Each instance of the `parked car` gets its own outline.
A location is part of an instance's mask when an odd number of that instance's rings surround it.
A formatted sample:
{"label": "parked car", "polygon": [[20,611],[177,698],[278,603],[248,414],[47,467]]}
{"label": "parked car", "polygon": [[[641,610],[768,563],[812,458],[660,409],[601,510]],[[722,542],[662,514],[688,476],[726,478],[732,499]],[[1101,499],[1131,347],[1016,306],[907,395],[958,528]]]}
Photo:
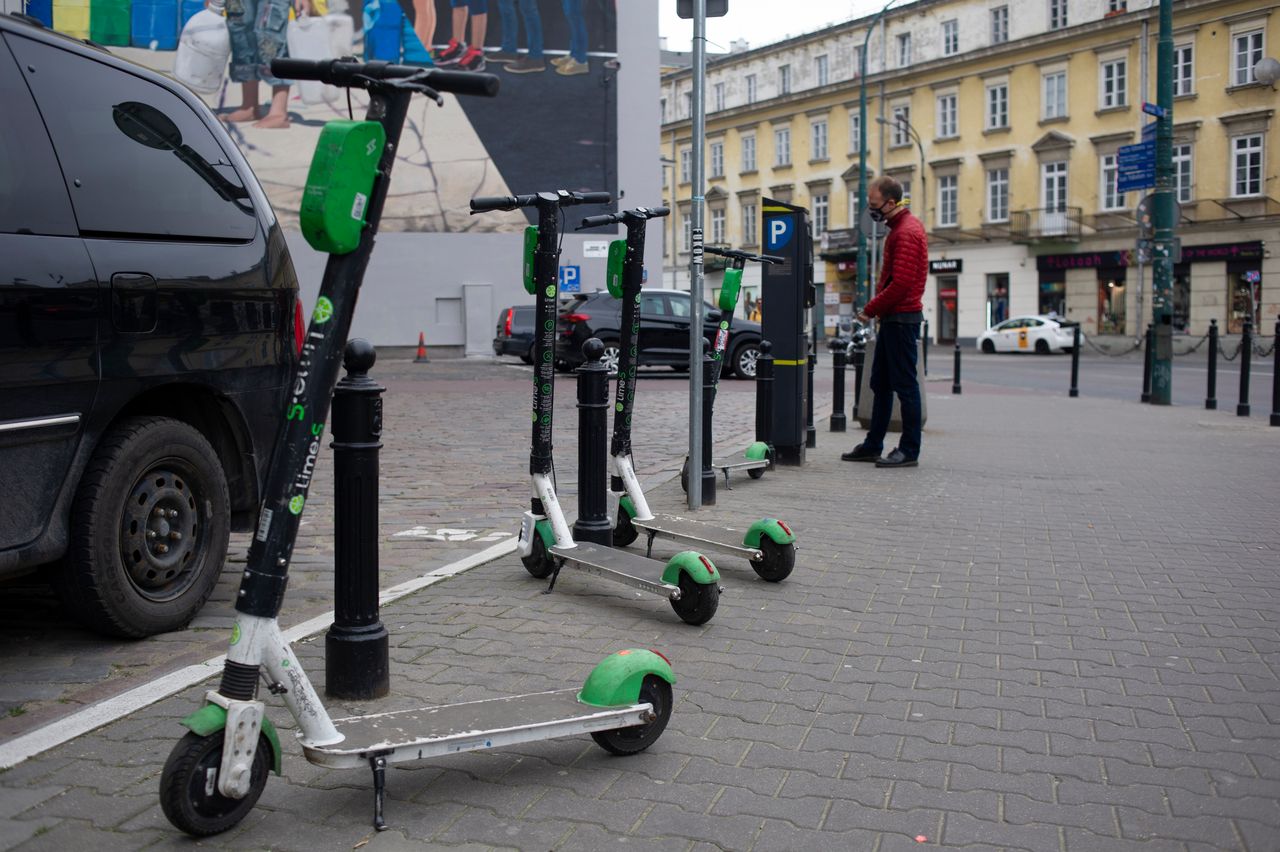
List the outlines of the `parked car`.
{"label": "parked car", "polygon": [[532,350],[534,339],[534,324],[535,306],[516,305],[506,308],[499,312],[493,347],[496,356],[517,355],[526,363],[532,363]]}
{"label": "parked car", "polygon": [[[638,347],[638,366],[664,365],[680,367],[689,364],[689,332],[691,301],[689,292],[664,289],[644,289],[641,293],[641,319]],[[577,294],[560,312],[558,323],[557,357],[562,367],[570,369],[583,363],[582,346],[590,337],[598,337],[605,345],[604,359],[611,371],[616,369],[620,353],[621,302],[605,290],[587,294]],[[735,317],[726,349],[725,374],[750,379],[754,377],[762,334],[760,323]],[[704,305],[704,339],[713,342],[721,317],[721,311],[708,303]]]}
{"label": "parked car", "polygon": [[220,123],[203,103],[170,79],[24,20],[4,15],[0,20],[0,202],[0,516],[0,578],[36,571],[51,581],[68,612],[105,634],[138,637],[183,628],[207,600],[223,569],[231,530],[251,530],[303,336],[297,281],[286,244],[264,192]]}
{"label": "parked car", "polygon": [[[1047,316],[1022,316],[1009,319],[988,329],[977,339],[977,347],[985,353],[1004,352],[1035,352],[1039,354],[1048,354],[1055,351],[1070,352],[1074,346],[1074,329],[1077,324],[1060,318]],[[1081,334],[1082,343],[1085,337]]]}

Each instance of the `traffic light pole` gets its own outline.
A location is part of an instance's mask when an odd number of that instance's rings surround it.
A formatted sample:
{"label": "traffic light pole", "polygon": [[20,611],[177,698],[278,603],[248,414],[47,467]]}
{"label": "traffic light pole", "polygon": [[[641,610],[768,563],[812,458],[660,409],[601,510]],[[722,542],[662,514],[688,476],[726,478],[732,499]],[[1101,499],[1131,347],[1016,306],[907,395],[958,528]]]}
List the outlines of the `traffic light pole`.
{"label": "traffic light pole", "polygon": [[1152,366],[1151,404],[1171,405],[1172,351],[1172,291],[1175,244],[1175,207],[1172,156],[1173,117],[1172,76],[1173,63],[1172,0],[1159,0],[1159,36],[1157,48],[1157,103],[1160,108],[1156,136],[1156,181],[1154,219],[1153,270],[1153,321],[1155,325],[1155,350]]}

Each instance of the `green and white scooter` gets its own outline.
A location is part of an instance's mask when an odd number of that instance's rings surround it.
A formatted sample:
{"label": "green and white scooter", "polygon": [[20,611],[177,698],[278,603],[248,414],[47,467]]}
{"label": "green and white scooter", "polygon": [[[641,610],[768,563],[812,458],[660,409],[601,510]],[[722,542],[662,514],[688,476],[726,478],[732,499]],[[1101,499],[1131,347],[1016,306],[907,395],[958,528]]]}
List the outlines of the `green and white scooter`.
{"label": "green and white scooter", "polygon": [[[283,745],[257,694],[261,679],[296,720],[298,741],[308,762],[331,768],[371,768],[374,780],[374,826],[380,831],[387,764],[586,733],[612,754],[631,754],[647,748],[663,733],[671,712],[674,675],[668,661],[653,651],[633,649],[612,654],[595,667],[581,688],[332,719],[277,624],[291,557],[360,285],[372,250],[411,96],[419,92],[440,101],[439,91],[493,96],[499,80],[492,75],[343,60],[277,59],[272,72],[283,79],[310,80],[368,90],[370,99],[366,121],[332,121],[323,128],[307,181],[300,218],[308,243],[330,254],[268,473],[260,514],[236,602],[235,620],[219,688],[206,692],[204,706],[181,721],[189,731],[172,749],[160,778],[161,809],[173,825],[192,836],[211,836],[236,826],[257,803],[270,771],[281,772]],[[253,199],[265,208],[268,202],[255,185]],[[157,126],[155,138],[171,138],[164,126]]]}
{"label": "green and white scooter", "polygon": [[[727,527],[677,515],[651,511],[635,473],[631,449],[631,430],[637,378],[637,357],[646,221],[667,215],[666,207],[655,210],[643,208],[582,219],[582,229],[620,223],[626,228],[626,238],[610,243],[606,281],[610,294],[621,300],[620,355],[610,452],[613,471],[611,489],[619,499],[613,539],[616,546],[625,546],[635,541],[641,531],[647,535],[647,555],[651,555],[654,539],[662,537],[746,558],[761,579],[777,583],[791,574],[795,561],[795,536],[786,523],[774,518],[759,519],[745,529]],[[723,357],[742,272],[741,267],[726,270],[720,303],[722,318],[715,349]],[[721,362],[715,361],[716,379]]]}

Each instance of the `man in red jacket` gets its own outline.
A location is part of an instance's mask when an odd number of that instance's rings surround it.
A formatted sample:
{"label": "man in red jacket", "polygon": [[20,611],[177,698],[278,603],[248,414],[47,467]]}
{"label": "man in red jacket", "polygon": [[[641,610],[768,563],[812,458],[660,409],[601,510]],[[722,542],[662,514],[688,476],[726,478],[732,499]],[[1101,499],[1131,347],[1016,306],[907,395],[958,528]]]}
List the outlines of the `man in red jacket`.
{"label": "man in red jacket", "polygon": [[[868,189],[869,210],[872,219],[889,222],[889,233],[884,244],[884,256],[876,296],[858,313],[858,319],[866,324],[872,316],[880,319],[869,385],[874,394],[870,429],[862,443],[841,457],[846,461],[874,462],[878,468],[917,467],[921,444],[922,423],[920,390],[917,379],[917,346],[923,315],[923,298],[928,266],[927,238],[922,224],[902,202],[902,186],[896,179],[884,176],[871,183]],[[898,447],[882,459],[883,443],[891,417],[895,392],[900,402],[902,432]]]}

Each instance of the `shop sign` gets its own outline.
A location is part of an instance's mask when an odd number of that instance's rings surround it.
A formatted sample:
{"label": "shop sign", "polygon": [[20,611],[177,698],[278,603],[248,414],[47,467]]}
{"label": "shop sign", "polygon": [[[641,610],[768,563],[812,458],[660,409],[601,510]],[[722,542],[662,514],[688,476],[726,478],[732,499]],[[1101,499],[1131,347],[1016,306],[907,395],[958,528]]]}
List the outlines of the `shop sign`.
{"label": "shop sign", "polygon": [[1264,253],[1263,243],[1259,241],[1247,243],[1204,245],[1196,246],[1182,245],[1183,262],[1261,259]]}
{"label": "shop sign", "polygon": [[944,259],[942,260],[933,260],[929,261],[929,272],[932,274],[947,273],[962,273],[962,259]]}
{"label": "shop sign", "polygon": [[[1037,257],[1037,269],[1041,271],[1074,269],[1128,267],[1137,263],[1135,252],[1129,250],[1057,255],[1042,255]],[[1181,263],[1260,259],[1263,257],[1263,242],[1256,241],[1247,243],[1201,245],[1197,246],[1181,245]]]}
{"label": "shop sign", "polygon": [[941,288],[937,291],[940,298],[955,298],[957,295],[957,289],[953,287],[949,288]]}

